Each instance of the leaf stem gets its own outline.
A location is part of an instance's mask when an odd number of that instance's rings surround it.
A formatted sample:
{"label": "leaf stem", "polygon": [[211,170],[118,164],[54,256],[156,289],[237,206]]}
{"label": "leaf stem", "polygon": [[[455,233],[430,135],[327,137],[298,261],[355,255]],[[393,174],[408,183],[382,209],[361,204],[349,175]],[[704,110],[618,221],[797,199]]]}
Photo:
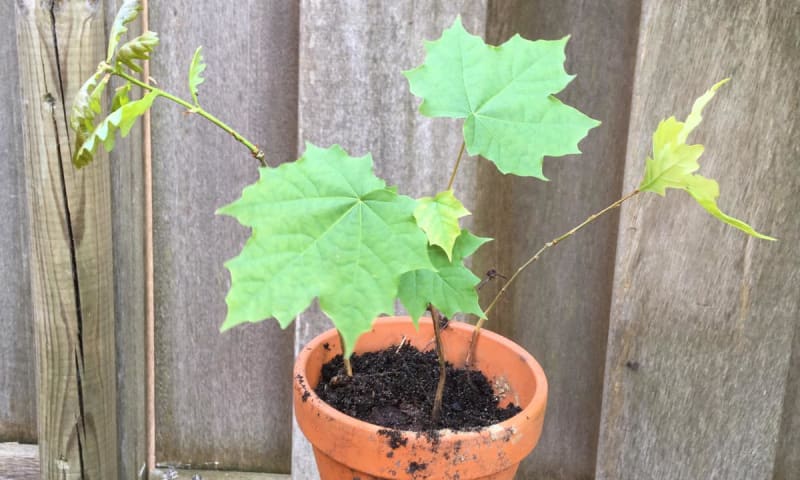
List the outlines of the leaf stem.
{"label": "leaf stem", "polygon": [[465,142],[462,141],[456,163],[450,177],[447,189],[448,190],[452,189],[456,175],[465,149]]}
{"label": "leaf stem", "polygon": [[265,153],[257,146],[248,140],[231,127],[210,113],[201,108],[165,91],[151,85],[145,83],[119,69],[115,68],[110,65],[106,65],[103,69],[107,72],[116,75],[141,88],[155,93],[180,105],[185,107],[189,112],[198,114],[231,135],[239,142],[249,149],[253,157],[257,159],[262,167],[266,167],[268,164],[265,159]]}
{"label": "leaf stem", "polygon": [[536,253],[520,266],[502,287],[488,306],[484,311],[485,316],[478,321],[473,332],[470,347],[467,353],[466,363],[469,367],[473,358],[473,353],[480,330],[488,318],[489,313],[517,278],[526,268],[539,259],[545,251],[571,236],[601,216],[618,207],[626,201],[640,193],[638,188],[631,192],[605,208],[589,216],[585,221],[563,234],[544,244]]}
{"label": "leaf stem", "polygon": [[436,351],[439,367],[439,377],[437,387],[435,392],[434,401],[431,417],[433,423],[436,424],[439,420],[441,413],[444,389],[446,380],[446,363],[444,351],[444,347],[441,336],[441,316],[439,312],[433,305],[429,304],[428,308],[431,313],[434,330]]}

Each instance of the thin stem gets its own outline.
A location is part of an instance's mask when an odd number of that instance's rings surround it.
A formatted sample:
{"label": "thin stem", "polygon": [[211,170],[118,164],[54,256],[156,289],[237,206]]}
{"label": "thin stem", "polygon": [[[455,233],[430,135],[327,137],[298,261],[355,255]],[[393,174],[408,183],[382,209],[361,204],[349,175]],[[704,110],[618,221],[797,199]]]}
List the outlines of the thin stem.
{"label": "thin stem", "polygon": [[265,159],[265,153],[258,147],[225,123],[199,106],[190,103],[165,91],[143,82],[119,69],[115,69],[109,65],[104,68],[109,73],[114,74],[148,91],[154,92],[159,95],[187,108],[189,112],[198,114],[231,135],[238,141],[248,148],[253,156],[258,160],[261,166],[269,166]]}
{"label": "thin stem", "polygon": [[462,142],[457,159],[456,163],[450,177],[447,189],[448,190],[452,189],[456,175],[465,149],[465,142]]}
{"label": "thin stem", "polygon": [[343,362],[347,376],[352,378],[353,374],[353,370],[350,358],[344,356],[344,352],[345,344],[344,339],[340,332],[337,331],[339,337],[341,348],[342,348]]}
{"label": "thin stem", "polygon": [[544,244],[538,251],[516,270],[514,274],[504,284],[500,290],[485,310],[484,309],[485,316],[478,321],[473,331],[470,348],[468,350],[466,364],[470,366],[473,358],[473,353],[480,330],[488,318],[488,314],[495,306],[499,300],[506,292],[523,270],[539,259],[545,251],[571,236],[601,216],[618,207],[626,201],[640,193],[640,189],[635,190],[598,212],[589,216],[585,221],[563,234]]}
{"label": "thin stem", "polygon": [[436,352],[439,365],[439,378],[434,398],[434,402],[431,417],[434,424],[438,422],[441,415],[443,396],[446,378],[446,365],[444,347],[441,336],[441,317],[439,312],[432,304],[428,308],[431,313],[435,336]]}

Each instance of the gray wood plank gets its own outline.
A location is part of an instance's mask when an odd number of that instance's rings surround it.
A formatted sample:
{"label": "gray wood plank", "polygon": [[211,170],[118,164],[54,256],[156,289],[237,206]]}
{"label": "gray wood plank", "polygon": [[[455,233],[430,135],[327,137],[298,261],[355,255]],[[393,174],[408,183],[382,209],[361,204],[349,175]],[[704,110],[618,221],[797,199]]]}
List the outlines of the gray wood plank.
{"label": "gray wood plank", "polygon": [[39,480],[40,476],[39,458],[37,445],[13,443],[0,443],[0,480]]}
{"label": "gray wood plank", "polygon": [[786,382],[786,391],[784,401],[782,423],[778,448],[775,465],[774,480],[789,480],[800,477],[800,326],[796,325],[792,350],[792,357]]}
{"label": "gray wood plank", "polygon": [[[707,146],[700,160],[702,173],[721,182],[721,208],[782,239],[777,244],[756,240],[711,218],[686,195],[675,191],[663,199],[651,194],[623,207],[612,309],[597,471],[598,479],[683,478],[726,479],[773,479],[792,342],[800,316],[800,219],[797,215],[800,180],[796,172],[800,57],[797,53],[800,18],[794,1],[759,2],[664,2],[644,1],[624,184],[630,189],[640,180],[643,160],[651,149],[651,136],[659,120],[670,115],[685,118],[694,99],[722,77],[733,76],[704,114],[705,120],[689,140]],[[638,369],[625,368],[626,362],[636,362]]]}
{"label": "gray wood plank", "polygon": [[[417,113],[418,100],[410,94],[401,70],[417,66],[424,60],[423,39],[435,40],[460,12],[467,30],[480,34],[484,31],[486,6],[484,1],[362,2],[354,0],[334,3],[318,0],[301,1],[299,105],[299,130],[300,150],[305,140],[324,147],[337,143],[354,156],[372,152],[378,175],[399,186],[402,193],[415,196],[432,195],[445,188],[461,142],[461,122],[424,118]],[[292,471],[294,479],[318,478],[310,447],[300,431],[295,428]],[[299,317],[296,332],[296,348],[300,348],[313,337],[331,327],[329,320],[313,309]],[[464,159],[455,186],[456,192],[470,210],[475,205],[470,194],[475,170],[475,159]]]}
{"label": "gray wood plank", "polygon": [[[178,107],[159,101],[153,112],[153,128],[156,306],[156,385],[157,457],[159,461],[199,464],[218,462],[220,468],[288,473],[290,466],[292,331],[281,331],[276,321],[241,327],[221,335],[218,331],[226,312],[224,300],[230,281],[222,263],[239,252],[249,232],[231,218],[214,215],[215,209],[238,198],[241,188],[257,179],[257,163],[244,148],[211,124],[186,114]],[[187,97],[186,75],[195,47],[202,44],[208,67],[200,92],[201,104],[263,147],[271,164],[296,157],[297,5],[290,2],[251,2],[231,9],[184,0],[171,2],[150,2],[150,29],[160,33],[161,43],[151,63],[151,73],[160,85]]]}
{"label": "gray wood plank", "polygon": [[0,271],[4,279],[0,295],[0,331],[6,332],[0,336],[0,441],[13,441],[32,442],[36,440],[36,403],[33,329],[27,239],[27,213],[25,205],[24,171],[23,164],[24,147],[22,136],[20,94],[18,77],[14,7],[13,2],[3,2],[0,6],[0,61],[7,67],[0,69],[0,132],[0,210],[4,214],[0,227]]}
{"label": "gray wood plank", "polygon": [[[109,155],[112,187],[112,227],[114,252],[116,332],[118,437],[119,479],[136,479],[146,460],[145,433],[145,392],[144,309],[145,305],[144,288],[144,269],[143,168],[141,120],[135,124],[127,139],[117,141],[114,151]],[[106,32],[124,0],[106,0]],[[138,20],[128,26],[130,34],[135,35],[141,32],[141,24]]]}
{"label": "gray wood plank", "polygon": [[[555,39],[571,34],[567,49],[567,72],[578,75],[558,98],[603,122],[580,144],[583,155],[545,159],[544,171],[550,182],[494,174],[492,165],[482,165],[476,187],[479,199],[478,214],[482,232],[497,239],[478,255],[478,272],[494,268],[508,276],[548,241],[574,227],[621,196],[621,183],[625,160],[625,137],[627,133],[640,4],[632,1],[571,2],[543,1],[492,2],[486,33],[495,44],[503,42],[516,32],[529,39]],[[618,218],[615,211],[548,252],[521,277],[486,326],[498,330],[522,345],[539,360],[549,379],[549,395],[547,413],[542,438],[531,456],[520,466],[519,478],[556,479],[593,478],[603,389],[603,370]],[[495,281],[482,289],[485,306],[502,284]]]}

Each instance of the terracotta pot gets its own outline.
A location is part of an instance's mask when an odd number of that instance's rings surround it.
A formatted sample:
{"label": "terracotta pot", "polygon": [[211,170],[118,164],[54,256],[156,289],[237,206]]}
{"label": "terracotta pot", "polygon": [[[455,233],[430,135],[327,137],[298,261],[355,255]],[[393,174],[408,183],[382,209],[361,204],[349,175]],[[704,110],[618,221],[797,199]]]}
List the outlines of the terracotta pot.
{"label": "terracotta pot", "polygon": [[[312,340],[299,354],[294,367],[294,407],[298,424],[313,446],[321,480],[427,479],[432,480],[512,480],[520,461],[533,450],[541,434],[547,395],[546,378],[539,364],[521,347],[501,336],[488,331],[481,332],[474,365],[486,375],[502,398],[501,405],[512,402],[524,408],[521,412],[507,421],[472,432],[441,430],[438,440],[434,442],[426,435],[408,431],[394,431],[389,435],[387,429],[352,418],[328,406],[313,391],[320,378],[322,365],[341,352],[338,335],[333,329]],[[377,320],[372,331],[359,339],[355,349],[358,353],[380,350],[399,343],[404,335],[417,348],[429,347],[434,334],[430,320],[422,319],[418,332],[408,317],[389,317]],[[443,331],[446,357],[454,365],[462,367],[472,331],[472,325],[453,322]]]}

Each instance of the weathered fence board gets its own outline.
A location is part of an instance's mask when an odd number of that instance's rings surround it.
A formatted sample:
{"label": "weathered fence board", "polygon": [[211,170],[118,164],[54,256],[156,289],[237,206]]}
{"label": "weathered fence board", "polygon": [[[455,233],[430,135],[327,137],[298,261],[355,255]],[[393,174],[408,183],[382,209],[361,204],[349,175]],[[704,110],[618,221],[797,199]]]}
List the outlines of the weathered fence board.
{"label": "weathered fence board", "polygon": [[4,280],[0,295],[0,341],[0,442],[7,441],[32,442],[36,440],[36,417],[33,325],[31,321],[30,282],[28,258],[23,159],[24,149],[22,133],[16,46],[16,32],[13,2],[3,2],[0,6],[0,61],[5,66],[0,71],[0,139],[0,210],[3,214],[0,230],[0,271]]}
{"label": "weathered fence board", "polygon": [[[664,199],[648,194],[623,207],[611,318],[597,478],[620,479],[660,478],[773,479],[792,342],[800,316],[800,257],[796,251],[800,222],[797,215],[800,178],[797,174],[798,103],[800,58],[797,54],[799,26],[796,1],[756,2],[702,1],[662,2],[644,1],[629,136],[625,185],[629,190],[640,181],[643,159],[651,149],[651,136],[659,120],[672,114],[684,119],[694,99],[722,77],[733,76],[706,110],[704,121],[689,140],[707,146],[700,161],[704,175],[721,180],[721,208],[784,240],[774,243],[753,239],[711,218],[686,195],[675,191]],[[781,478],[798,478],[796,471]]]}
{"label": "weathered fence board", "polygon": [[36,445],[27,445],[15,443],[0,443],[0,480],[39,480],[40,476],[39,460],[38,449]]}
{"label": "weathered fence board", "polygon": [[[640,5],[634,1],[581,2],[541,1],[492,2],[487,27],[488,40],[498,44],[517,32],[528,39],[556,39],[571,34],[567,49],[567,71],[578,76],[558,97],[604,123],[581,142],[582,155],[545,159],[544,172],[551,181],[489,175],[490,164],[481,169],[477,185],[484,234],[497,238],[476,263],[484,271],[494,267],[508,277],[546,242],[565,232],[621,197],[621,190]],[[508,293],[500,308],[494,312],[487,326],[505,333],[529,350],[539,360],[548,376],[549,396],[544,431],[537,449],[520,468],[519,478],[558,479],[593,478],[603,390],[603,373],[618,219],[615,211],[552,250],[546,252]],[[501,284],[500,280],[482,293],[494,295]],[[497,192],[505,192],[498,203]]]}
{"label": "weathered fence board", "polygon": [[43,479],[77,478],[96,479],[114,478],[117,474],[116,375],[114,341],[114,310],[109,169],[104,157],[81,171],[73,170],[70,159],[72,135],[67,126],[67,116],[75,92],[96,67],[105,52],[103,4],[69,1],[47,4],[27,0],[16,2],[16,25],[25,145],[25,166],[29,219],[30,263],[37,362],[38,428]]}
{"label": "weathered fence board", "polygon": [[[275,321],[237,328],[222,335],[217,332],[227,312],[224,300],[230,278],[222,263],[239,252],[249,232],[232,219],[213,215],[217,208],[236,199],[242,188],[257,178],[257,163],[246,149],[209,123],[182,112],[179,107],[158,101],[153,112],[154,223],[156,300],[156,384],[157,460],[174,461],[204,469],[210,464],[232,469],[288,473],[290,465],[292,331],[282,331]],[[151,73],[161,86],[188,96],[187,71],[195,46],[202,45],[208,66],[205,83],[200,86],[200,101],[206,108],[263,147],[271,163],[296,157],[297,6],[290,2],[253,2],[232,8],[199,7],[196,2],[186,0],[170,2],[150,2],[150,29],[162,33],[162,42],[151,66]]]}
{"label": "weathered fence board", "polygon": [[[338,143],[353,156],[372,152],[376,173],[390,184],[399,185],[402,193],[415,196],[431,195],[445,189],[461,143],[460,122],[421,117],[417,112],[418,100],[408,92],[408,84],[400,71],[417,66],[424,60],[423,40],[435,40],[460,12],[467,29],[478,34],[484,33],[486,2],[474,1],[452,2],[371,2],[351,1],[335,3],[318,0],[301,2],[300,81],[298,130],[301,151],[305,140],[324,147]],[[295,429],[292,472],[295,478],[317,478],[311,450],[301,432]],[[295,343],[299,348],[316,335],[332,327],[328,319],[318,312],[312,311],[299,317]],[[468,191],[474,177],[474,159],[465,159],[454,187],[465,198],[468,209],[473,207]]]}
{"label": "weathered fence board", "polygon": [[[109,156],[112,187],[112,220],[115,285],[117,389],[119,479],[136,479],[146,460],[145,433],[145,361],[146,357],[144,345],[145,312],[144,275],[144,189],[141,122],[137,122],[126,139],[118,141],[113,152]],[[106,0],[106,18],[107,32],[123,0]],[[138,20],[128,26],[131,35],[136,35],[143,30]]]}
{"label": "weathered fence board", "polygon": [[783,408],[782,426],[779,437],[779,442],[775,465],[774,480],[789,480],[800,476],[800,326],[796,325],[792,350],[792,359],[790,363]]}

